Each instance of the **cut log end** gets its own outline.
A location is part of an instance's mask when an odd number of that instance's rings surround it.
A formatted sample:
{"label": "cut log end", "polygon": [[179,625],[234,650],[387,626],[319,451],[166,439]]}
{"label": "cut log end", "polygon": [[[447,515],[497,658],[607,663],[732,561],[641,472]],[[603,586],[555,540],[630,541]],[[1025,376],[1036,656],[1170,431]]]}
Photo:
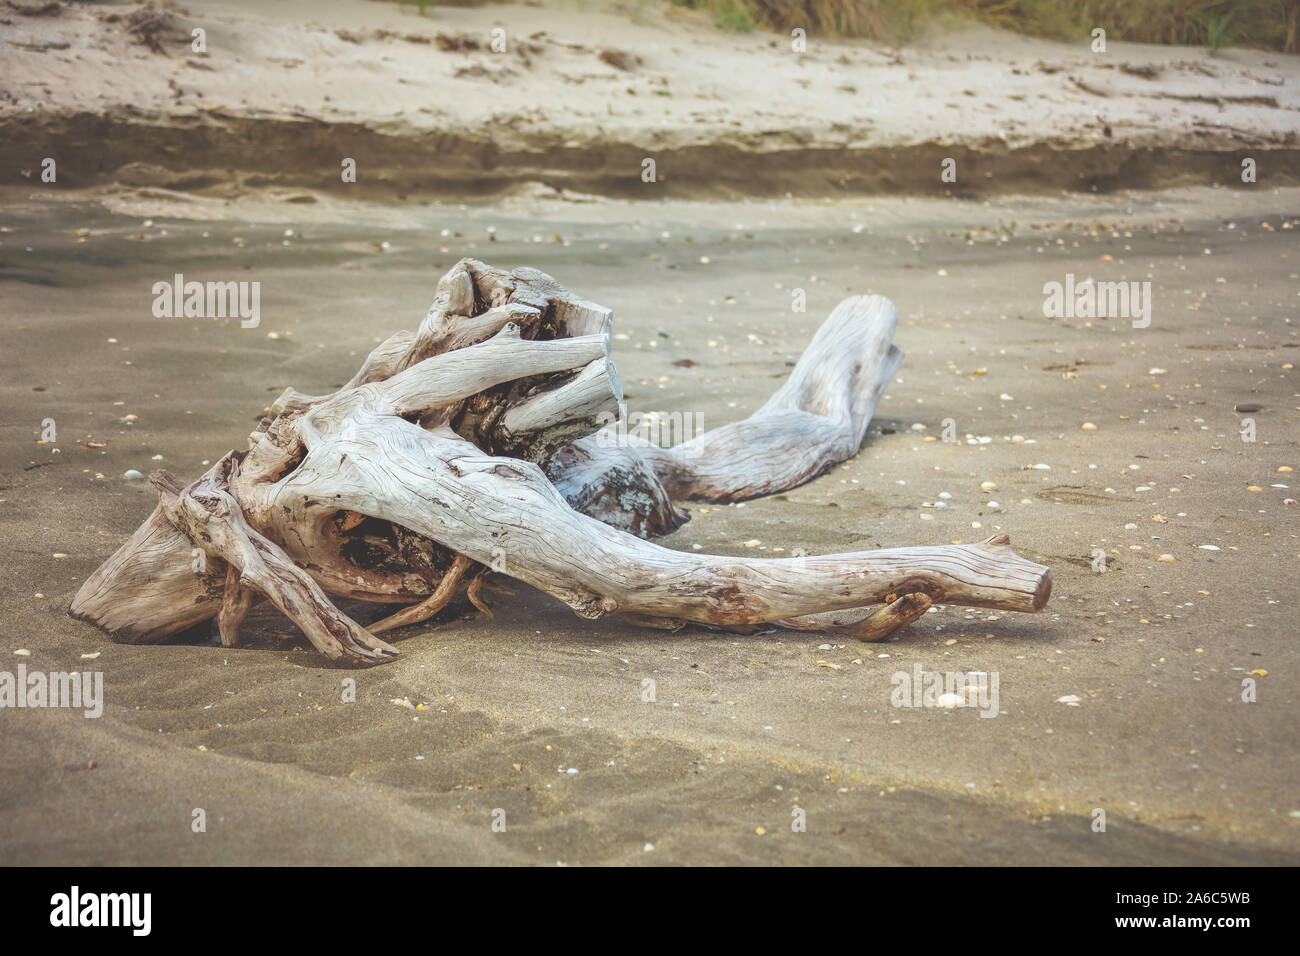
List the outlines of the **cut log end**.
{"label": "cut log end", "polygon": [[1030,571],[1029,588],[1023,588],[1027,594],[1027,601],[1023,595],[1014,610],[1036,612],[1044,608],[1050,599],[1053,583],[1050,568],[1027,561],[1019,556],[1012,550],[1010,536],[1006,533],[999,533],[987,539],[981,546],[990,551],[1001,560],[1013,560],[1025,566]]}
{"label": "cut log end", "polygon": [[1052,588],[1053,584],[1051,570],[1049,568],[1044,570],[1041,576],[1039,585],[1035,592],[1032,611],[1036,612],[1043,609],[1047,604],[1051,596]]}

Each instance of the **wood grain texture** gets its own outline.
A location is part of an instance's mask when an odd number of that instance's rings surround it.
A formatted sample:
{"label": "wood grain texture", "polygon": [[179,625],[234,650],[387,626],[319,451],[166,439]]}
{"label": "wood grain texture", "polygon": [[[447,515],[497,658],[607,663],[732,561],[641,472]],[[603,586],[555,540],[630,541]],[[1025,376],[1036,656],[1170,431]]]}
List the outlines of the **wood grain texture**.
{"label": "wood grain texture", "polygon": [[[549,276],[532,269],[503,270],[469,259],[457,263],[439,283],[433,305],[417,330],[396,333],[371,352],[349,384],[329,395],[284,391],[241,451],[232,451],[190,486],[160,472],[160,504],[140,528],[82,587],[69,611],[126,641],[156,642],[215,615],[223,644],[234,644],[247,609],[263,596],[294,622],[325,657],[353,663],[376,664],[397,652],[373,634],[424,621],[462,593],[480,609],[485,566],[551,594],[588,619],[617,613],[646,626],[678,628],[692,622],[746,633],[773,622],[800,629],[838,627],[825,613],[888,604],[839,632],[872,641],[905,626],[936,602],[1033,612],[1044,605],[1052,587],[1049,569],[1014,554],[1005,535],[974,545],[919,547],[786,559],[741,558],[671,551],[648,541],[686,520],[674,499],[738,500],[794,487],[859,451],[875,408],[903,357],[892,341],[898,318],[889,301],[874,295],[845,299],[824,323],[782,387],[752,415],[667,448],[601,428],[624,399],[610,354],[612,312],[571,294]],[[366,629],[338,610],[331,596],[410,605]],[[192,566],[196,547],[209,559],[199,573]]]}

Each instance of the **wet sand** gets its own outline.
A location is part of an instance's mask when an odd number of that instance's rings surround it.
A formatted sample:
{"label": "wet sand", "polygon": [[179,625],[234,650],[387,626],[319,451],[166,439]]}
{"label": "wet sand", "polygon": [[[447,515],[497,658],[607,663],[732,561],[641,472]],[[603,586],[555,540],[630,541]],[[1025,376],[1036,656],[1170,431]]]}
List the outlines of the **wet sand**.
{"label": "wet sand", "polygon": [[[107,701],[97,721],[69,711],[0,710],[0,861],[8,863],[563,863],[1294,864],[1300,861],[1295,722],[1297,509],[1295,428],[1300,192],[1260,187],[1067,197],[643,203],[503,198],[487,204],[288,202],[265,192],[227,200],[115,188],[48,194],[12,189],[0,197],[0,406],[0,525],[6,545],[0,669],[102,669]],[[773,391],[819,322],[844,295],[877,291],[898,304],[904,362],[859,456],[798,490],[739,506],[690,505],[692,520],[663,543],[718,553],[822,552],[976,540],[1004,530],[1019,553],[1052,566],[1054,597],[1036,616],[943,607],[884,644],[822,647],[826,638],[784,631],[740,638],[691,628],[673,634],[585,620],[527,587],[491,597],[494,621],[460,609],[404,633],[399,661],[359,673],[328,668],[288,622],[259,609],[245,626],[246,646],[222,650],[201,633],[168,647],[120,646],[65,613],[76,588],[151,511],[155,492],[123,472],[165,467],[189,479],[244,437],[285,385],[317,392],[346,381],[373,343],[423,317],[438,276],[462,255],[540,268],[616,313],[615,357],[632,410],[700,412],[707,428],[747,414]],[[152,317],[152,284],[173,275],[262,282],[262,325]],[[1152,281],[1152,323],[1044,317],[1042,285],[1075,276]],[[891,675],[923,670],[998,672],[1001,714],[890,706]],[[1242,442],[1235,404],[1256,402],[1257,441]],[[1241,701],[1242,679],[1257,671],[1258,701]],[[42,419],[57,420],[58,442],[39,445]],[[791,289],[807,291],[807,313],[791,313]],[[340,700],[343,678],[357,679],[356,703]],[[207,833],[190,832],[193,809],[206,810]],[[1108,573],[1092,571],[1093,548],[1107,552]],[[951,417],[960,440],[933,442]],[[806,810],[807,832],[792,832],[793,810]],[[1094,809],[1106,809],[1106,833],[1091,830]],[[656,702],[642,701],[643,679],[654,679]],[[350,606],[365,621],[382,609]]]}

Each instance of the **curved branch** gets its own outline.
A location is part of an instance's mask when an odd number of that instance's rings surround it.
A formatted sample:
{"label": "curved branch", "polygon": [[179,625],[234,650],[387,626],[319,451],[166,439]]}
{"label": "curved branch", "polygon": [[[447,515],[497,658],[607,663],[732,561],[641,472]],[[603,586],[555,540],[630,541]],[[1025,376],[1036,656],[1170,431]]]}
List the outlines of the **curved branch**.
{"label": "curved branch", "polygon": [[168,520],[214,558],[220,558],[239,570],[239,586],[251,588],[265,595],[280,610],[299,626],[318,651],[334,660],[349,654],[361,662],[374,663],[397,654],[396,649],[376,638],[334,606],[306,572],[298,568],[276,545],[248,526],[237,503],[226,490],[232,470],[238,466],[234,458],[228,455],[197,481],[187,487],[167,472],[157,472],[150,478],[160,491],[160,505]]}
{"label": "curved branch", "polygon": [[819,612],[877,604],[889,593],[924,592],[935,602],[1027,611],[1041,609],[1051,591],[1050,570],[1014,554],[1005,535],[977,545],[902,548],[850,554],[782,559],[748,559],[672,552],[573,511],[535,465],[486,455],[469,443],[444,433],[431,433],[400,419],[357,412],[345,430],[313,444],[296,472],[278,485],[264,507],[304,521],[319,501],[369,514],[379,514],[487,565],[504,553],[504,572],[565,601],[582,617],[599,617],[616,612],[668,617],[726,626],[745,626]]}

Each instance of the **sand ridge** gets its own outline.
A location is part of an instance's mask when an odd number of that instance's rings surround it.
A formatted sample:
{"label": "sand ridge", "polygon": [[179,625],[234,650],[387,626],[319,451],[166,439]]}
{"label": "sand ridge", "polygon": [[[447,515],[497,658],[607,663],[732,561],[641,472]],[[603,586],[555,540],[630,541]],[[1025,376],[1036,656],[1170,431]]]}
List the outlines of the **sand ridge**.
{"label": "sand ridge", "polygon": [[[954,158],[962,172],[958,194],[1165,186],[1234,178],[1248,149],[1277,184],[1300,182],[1300,67],[1295,56],[1234,49],[1213,57],[1200,50],[1112,42],[1102,54],[1087,46],[1027,39],[983,28],[938,35],[904,50],[813,37],[799,54],[785,37],[721,34],[691,15],[642,17],[533,7],[443,8],[423,19],[396,5],[208,0],[173,12],[160,41],[166,55],[153,52],[126,32],[130,3],[67,8],[54,17],[10,16],[0,60],[5,95],[0,98],[0,166],[14,183],[44,155],[78,157],[62,167],[60,182],[74,187],[114,181],[226,192],[264,185],[329,187],[339,183],[341,159],[354,158],[362,172],[353,191],[365,196],[495,193],[525,182],[630,198],[836,195],[891,192],[941,194],[939,163]],[[191,52],[194,28],[205,30],[206,53]],[[658,163],[655,183],[640,179],[646,157]],[[493,29],[505,31],[503,52],[492,51]]]}

